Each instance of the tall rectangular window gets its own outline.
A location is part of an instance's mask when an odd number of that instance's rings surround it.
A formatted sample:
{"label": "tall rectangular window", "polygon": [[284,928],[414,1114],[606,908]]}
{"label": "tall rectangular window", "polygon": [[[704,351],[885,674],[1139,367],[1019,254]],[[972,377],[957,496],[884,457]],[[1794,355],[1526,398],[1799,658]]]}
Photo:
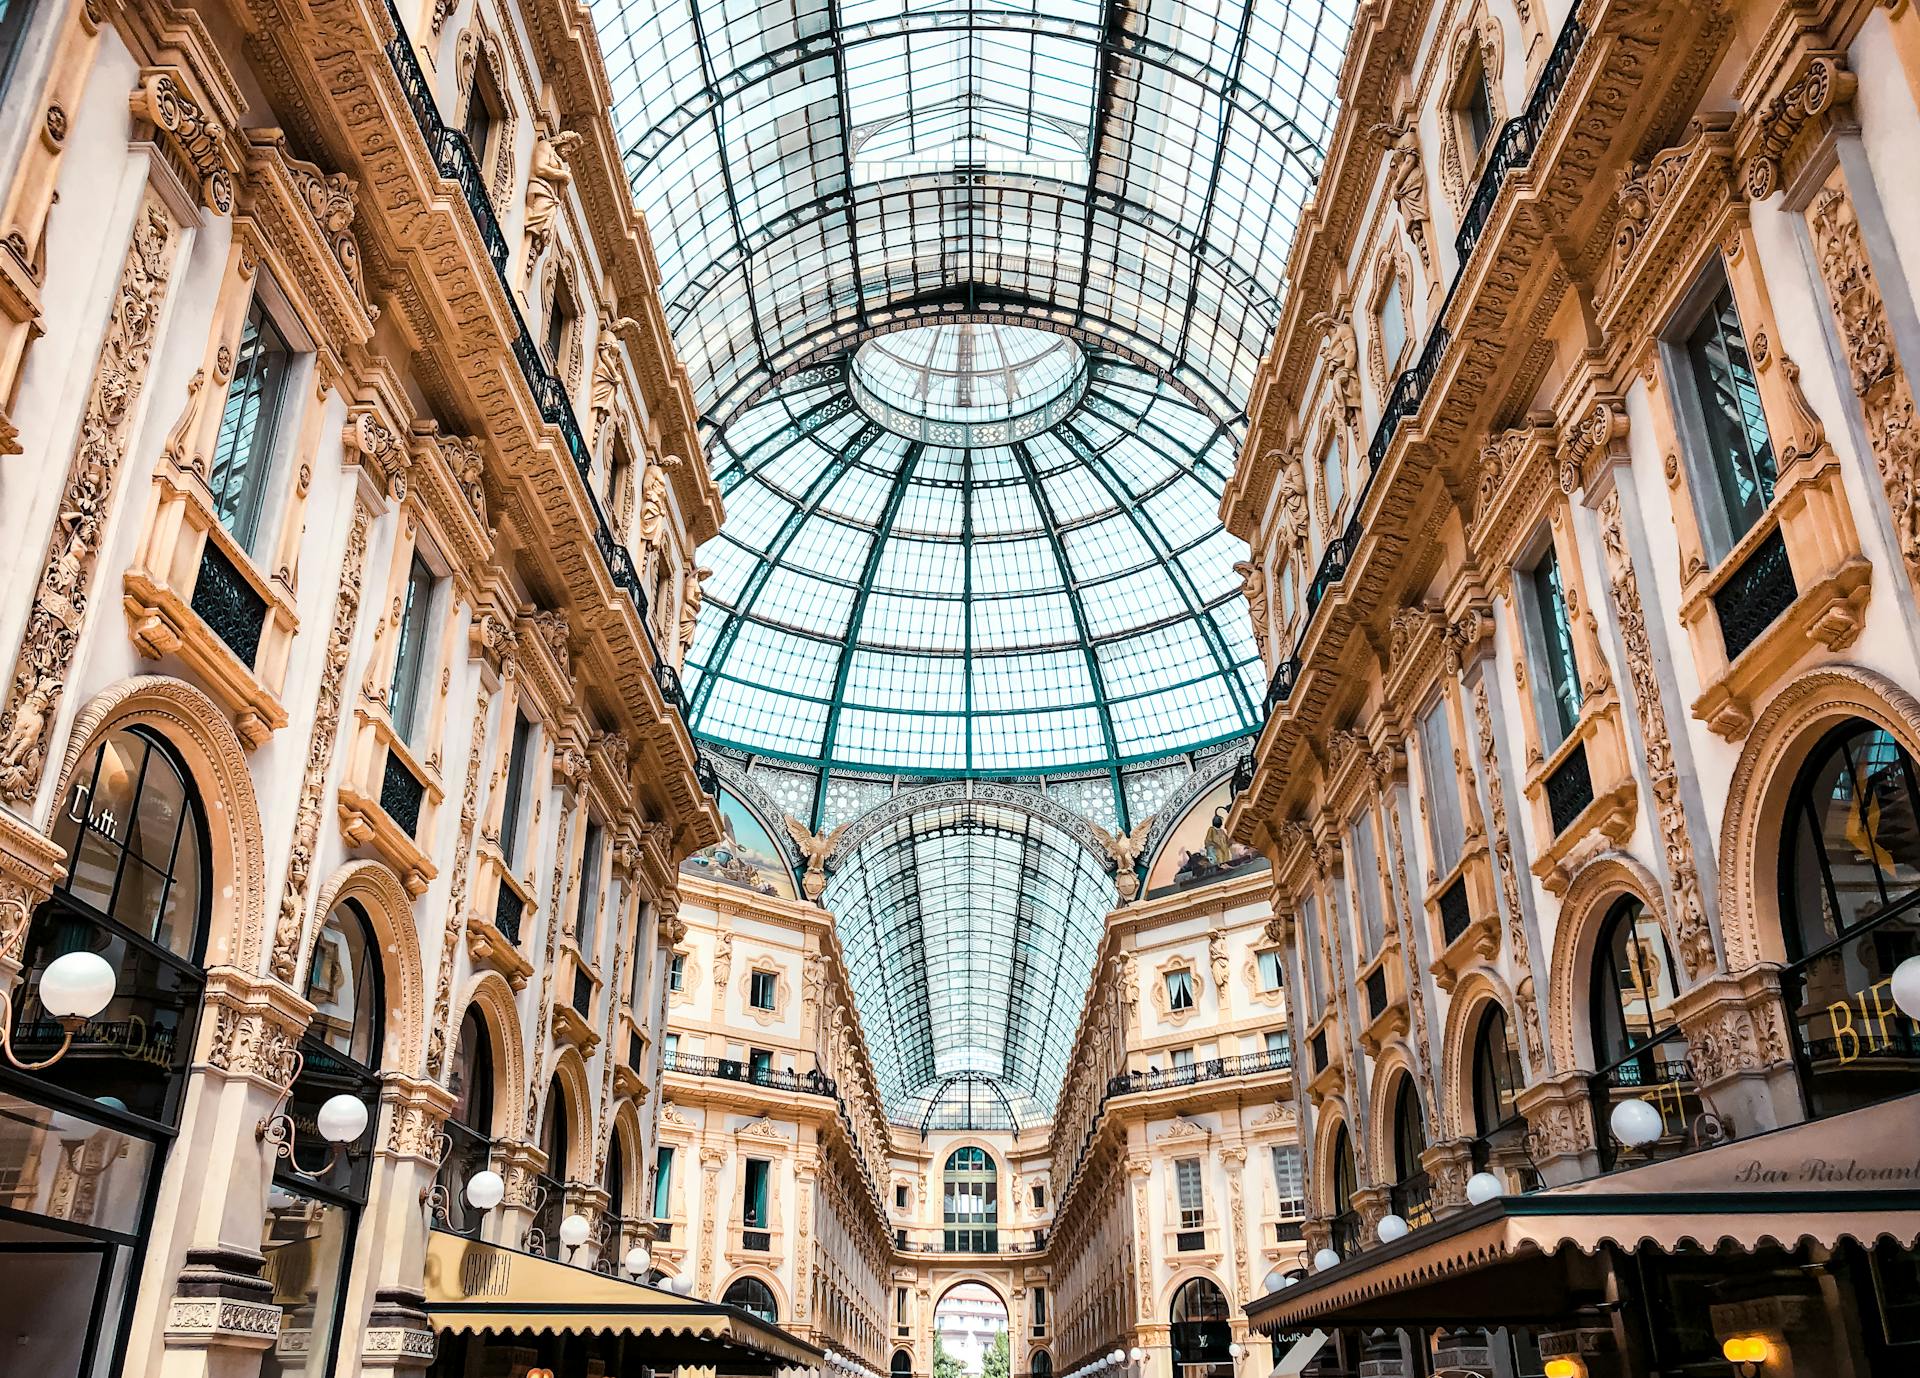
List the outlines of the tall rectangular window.
{"label": "tall rectangular window", "polygon": [[1265,1033],[1265,1049],[1268,1054],[1276,1057],[1290,1060],[1291,1050],[1290,1032],[1284,1030],[1270,1030]]}
{"label": "tall rectangular window", "polygon": [[670,1213],[670,1193],[675,1153],[674,1146],[662,1145],[657,1148],[652,1216],[657,1220],[666,1220]]}
{"label": "tall rectangular window", "polygon": [[770,1162],[764,1159],[748,1158],[744,1162],[743,1179],[743,1225],[750,1230],[764,1230],[769,1228],[769,1184]]}
{"label": "tall rectangular window", "polygon": [[1344,498],[1344,470],[1338,434],[1329,437],[1321,462],[1322,483],[1328,521],[1336,521]]}
{"label": "tall rectangular window", "polygon": [[522,816],[528,786],[527,777],[532,746],[533,726],[529,719],[516,712],[511,742],[500,829],[500,845],[502,854],[509,867],[518,867],[520,860],[518,853]]}
{"label": "tall rectangular window", "polygon": [[0,0],[0,95],[4,95],[10,85],[13,66],[20,49],[21,41],[37,7],[35,0]]}
{"label": "tall rectangular window", "polygon": [[257,296],[249,307],[209,469],[208,483],[217,518],[242,549],[253,552],[277,443],[293,357],[290,347]]}
{"label": "tall rectangular window", "polygon": [[1260,989],[1264,992],[1278,991],[1284,986],[1284,972],[1282,954],[1278,949],[1263,949],[1257,955],[1257,965]]}
{"label": "tall rectangular window", "polygon": [[1427,794],[1426,803],[1437,877],[1445,877],[1458,865],[1464,850],[1464,820],[1446,697],[1441,694],[1419,720],[1422,767]]}
{"label": "tall rectangular window", "polygon": [[909,1290],[904,1287],[897,1287],[895,1293],[895,1318],[897,1326],[904,1327],[908,1324],[908,1308]]}
{"label": "tall rectangular window", "polygon": [[769,1049],[750,1047],[748,1061],[749,1080],[756,1082],[765,1082],[772,1072],[772,1053]]}
{"label": "tall rectangular window", "polygon": [[749,1002],[752,1008],[763,1011],[773,1011],[776,1006],[777,978],[775,972],[756,970],[750,974]]}
{"label": "tall rectangular window", "polygon": [[1175,1069],[1190,1068],[1194,1066],[1195,1060],[1195,1051],[1192,1046],[1173,1049],[1171,1054],[1172,1064]]}
{"label": "tall rectangular window", "polygon": [[1204,1206],[1200,1160],[1196,1158],[1184,1158],[1175,1161],[1176,1188],[1181,1230],[1196,1230],[1204,1225]]}
{"label": "tall rectangular window", "polygon": [[1372,814],[1364,811],[1351,828],[1349,843],[1352,861],[1352,877],[1361,923],[1361,937],[1366,955],[1370,956],[1378,952],[1384,941],[1381,884]]}
{"label": "tall rectangular window", "polygon": [[1378,325],[1385,364],[1390,375],[1397,365],[1406,346],[1408,330],[1405,307],[1398,275],[1390,273],[1388,287],[1381,300],[1378,315]]}
{"label": "tall rectangular window", "polygon": [[677,1055],[681,1035],[676,1032],[669,1032],[662,1035],[662,1052],[668,1059]]}
{"label": "tall rectangular window", "polygon": [[1041,1336],[1045,1334],[1048,1321],[1048,1301],[1046,1289],[1042,1286],[1037,1286],[1032,1289],[1032,1327],[1034,1335]]}
{"label": "tall rectangular window", "polygon": [[418,725],[422,681],[427,673],[427,642],[433,614],[435,574],[416,551],[410,563],[402,600],[402,613],[388,700],[390,720],[400,739],[412,744]]}
{"label": "tall rectangular window", "polygon": [[673,953],[669,960],[668,977],[668,987],[670,991],[677,993],[684,991],[685,975],[685,955],[680,953]]}
{"label": "tall rectangular window", "polygon": [[1568,737],[1578,722],[1582,697],[1571,626],[1557,552],[1550,540],[1543,555],[1528,574],[1537,643],[1538,668],[1544,700],[1540,705],[1542,734],[1551,750]]}
{"label": "tall rectangular window", "polygon": [[1710,482],[1696,485],[1711,493],[1718,510],[1703,513],[1713,559],[1718,560],[1760,519],[1773,499],[1777,476],[1776,461],[1744,333],[1730,284],[1718,273],[1718,287],[1678,348],[1684,356],[1692,421],[1692,472],[1710,470]]}
{"label": "tall rectangular window", "polygon": [[1310,891],[1302,899],[1299,912],[1300,938],[1300,950],[1304,982],[1312,1012],[1316,1018],[1322,1002],[1323,987],[1318,929],[1317,897]]}
{"label": "tall rectangular window", "polygon": [[476,65],[462,128],[474,159],[485,182],[490,162],[490,153],[497,121],[489,82],[482,68]]}
{"label": "tall rectangular window", "polygon": [[1304,1184],[1302,1154],[1298,1145],[1273,1145],[1271,1152],[1278,1216],[1289,1217],[1305,1215]]}
{"label": "tall rectangular window", "polygon": [[586,823],[583,842],[580,875],[575,889],[576,899],[575,926],[577,945],[590,962],[594,958],[596,941],[595,924],[598,909],[601,862],[605,832],[599,822],[589,817]]}
{"label": "tall rectangular window", "polygon": [[1462,83],[1458,109],[1474,158],[1477,160],[1493,131],[1494,111],[1489,75],[1483,61],[1477,57],[1473,60],[1472,69]]}
{"label": "tall rectangular window", "polygon": [[1164,980],[1169,1010],[1173,1012],[1188,1010],[1194,1007],[1194,990],[1192,973],[1184,968],[1165,973]]}

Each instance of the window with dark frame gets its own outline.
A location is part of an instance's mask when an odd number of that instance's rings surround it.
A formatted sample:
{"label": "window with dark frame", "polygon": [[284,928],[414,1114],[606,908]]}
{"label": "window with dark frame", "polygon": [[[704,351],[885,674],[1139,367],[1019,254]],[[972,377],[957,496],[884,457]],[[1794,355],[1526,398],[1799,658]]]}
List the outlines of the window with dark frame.
{"label": "window with dark frame", "polygon": [[1710,557],[1717,561],[1757,524],[1773,500],[1777,478],[1777,464],[1747,342],[1730,284],[1717,262],[1707,284],[1711,294],[1683,336],[1673,339],[1671,359],[1682,366],[1686,383],[1682,402],[1693,423],[1686,429],[1694,470],[1711,476],[1709,490],[1698,497],[1714,506],[1705,514]]}
{"label": "window with dark frame", "polygon": [[576,945],[588,962],[592,963],[596,956],[596,937],[595,924],[599,907],[599,893],[605,828],[596,820],[589,816],[584,831],[580,872],[576,887],[575,926]]}
{"label": "window with dark frame", "polygon": [[253,553],[279,440],[282,412],[294,357],[292,349],[257,294],[249,305],[212,455],[208,463],[207,482],[216,518],[242,549]]}
{"label": "window with dark frame", "polygon": [[1190,1010],[1195,1006],[1193,973],[1183,968],[1164,973],[1164,983],[1170,1011],[1174,1012]]}
{"label": "window with dark frame", "polygon": [[402,596],[402,611],[388,698],[389,719],[402,742],[413,743],[418,725],[421,685],[428,671],[428,635],[433,619],[436,576],[417,550],[412,556]]}
{"label": "window with dark frame", "polygon": [[500,825],[500,850],[509,868],[518,866],[521,821],[528,785],[529,758],[531,754],[534,731],[533,723],[522,714],[515,713]]}
{"label": "window with dark frame", "polygon": [[1557,550],[1550,539],[1539,559],[1527,573],[1539,656],[1545,661],[1540,668],[1545,700],[1540,706],[1541,730],[1549,749],[1556,747],[1572,733],[1579,721],[1582,694],[1570,620]]}
{"label": "window with dark frame", "polygon": [[775,972],[763,970],[753,970],[750,975],[749,1002],[752,1008],[762,1011],[772,1011],[776,1008],[777,992],[777,977]]}

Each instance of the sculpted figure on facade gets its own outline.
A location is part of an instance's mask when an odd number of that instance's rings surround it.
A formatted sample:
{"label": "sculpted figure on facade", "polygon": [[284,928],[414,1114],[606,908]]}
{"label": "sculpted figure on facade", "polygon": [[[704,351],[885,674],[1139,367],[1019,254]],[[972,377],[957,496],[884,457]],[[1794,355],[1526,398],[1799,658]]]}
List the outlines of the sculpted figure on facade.
{"label": "sculpted figure on facade", "polygon": [[1139,882],[1136,866],[1144,850],[1153,819],[1149,817],[1136,824],[1129,832],[1115,834],[1090,821],[1088,825],[1092,830],[1114,869],[1115,886],[1121,905],[1131,902],[1138,892]]}
{"label": "sculpted figure on facade", "polygon": [[689,563],[686,568],[683,597],[676,640],[676,661],[683,665],[696,635],[698,615],[704,602],[704,582],[715,572],[710,568]]}
{"label": "sculpted figure on facade", "polygon": [[1242,591],[1246,599],[1256,644],[1264,656],[1267,650],[1269,617],[1269,608],[1265,576],[1259,564],[1251,560],[1235,562],[1234,569],[1240,576]]}
{"label": "sculpted figure on facade", "polygon": [[826,882],[825,866],[849,824],[844,821],[831,830],[820,834],[813,833],[795,819],[789,816],[784,819],[785,827],[806,862],[802,888],[808,899],[817,901],[824,890]]}
{"label": "sculpted figure on facade", "polygon": [[535,141],[525,201],[525,230],[528,245],[527,262],[529,270],[550,244],[566,191],[572,180],[568,157],[581,140],[579,133],[564,130],[552,132],[543,129]]}
{"label": "sculpted figure on facade", "polygon": [[637,534],[641,545],[643,563],[663,546],[669,518],[669,472],[681,466],[681,456],[665,453],[648,465],[642,480]]}
{"label": "sculpted figure on facade", "polygon": [[1354,326],[1346,310],[1319,313],[1311,324],[1323,333],[1320,353],[1326,367],[1330,393],[1344,420],[1350,424],[1360,415],[1362,404],[1359,376],[1360,351]]}

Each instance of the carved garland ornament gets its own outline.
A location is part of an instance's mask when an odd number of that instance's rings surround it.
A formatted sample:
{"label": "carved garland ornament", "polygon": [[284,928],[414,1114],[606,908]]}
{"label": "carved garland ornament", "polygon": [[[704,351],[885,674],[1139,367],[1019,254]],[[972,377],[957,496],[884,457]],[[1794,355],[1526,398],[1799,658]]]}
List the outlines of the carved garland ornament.
{"label": "carved garland ornament", "polygon": [[455,955],[464,934],[469,865],[477,816],[478,789],[483,763],[489,696],[484,689],[477,695],[475,716],[470,737],[471,746],[452,864],[446,916],[432,1011],[427,1070],[430,1077],[439,1079],[445,1069]]}
{"label": "carved garland ornament", "polygon": [[1899,547],[1910,577],[1920,585],[1920,437],[1911,385],[1897,354],[1892,327],[1866,251],[1856,214],[1844,191],[1833,185],[1816,197],[1810,216],[1818,263],[1845,351],[1852,384],[1863,410],[1870,444],[1885,488]]}
{"label": "carved garland ornament", "polygon": [[1673,897],[1672,912],[1681,959],[1691,983],[1715,968],[1714,943],[1700,891],[1679,784],[1679,775],[1665,721],[1642,604],[1622,528],[1619,490],[1609,491],[1601,506],[1601,537],[1609,569],[1609,585],[1625,653],[1655,807],[1655,814],[1666,856],[1668,881]]}
{"label": "carved garland ornament", "polygon": [[1530,953],[1515,868],[1505,802],[1496,751],[1495,732],[1484,677],[1474,683],[1473,696],[1479,751],[1490,807],[1490,841],[1508,920],[1508,936],[1514,965],[1521,974],[1515,993],[1527,1047],[1530,1070],[1538,1078],[1546,1067],[1545,1050],[1534,991]]}
{"label": "carved garland ornament", "polygon": [[0,800],[18,804],[32,797],[46,759],[47,737],[68,677],[89,601],[88,594],[116,479],[125,455],[130,425],[146,377],[167,287],[175,245],[175,224],[155,194],[148,192],[129,247],[55,523],[21,645],[11,688],[0,718]]}
{"label": "carved garland ornament", "polygon": [[[1440,1110],[1431,1075],[1431,1045],[1420,957],[1405,878],[1409,873],[1402,843],[1402,824],[1397,790],[1391,777],[1392,750],[1375,753],[1375,774],[1386,802],[1390,831],[1388,852],[1392,859],[1394,883],[1389,886],[1390,904],[1396,914],[1406,975],[1406,988],[1414,1038],[1414,1064],[1429,1115],[1437,1118]],[[1444,1125],[1435,1127],[1444,1133]]]}
{"label": "carved garland ornament", "polygon": [[273,976],[290,984],[294,980],[302,947],[306,893],[319,833],[323,801],[336,745],[343,704],[344,681],[362,599],[362,582],[371,513],[357,499],[316,700],[315,715],[307,751],[291,852],[275,930],[270,966]]}

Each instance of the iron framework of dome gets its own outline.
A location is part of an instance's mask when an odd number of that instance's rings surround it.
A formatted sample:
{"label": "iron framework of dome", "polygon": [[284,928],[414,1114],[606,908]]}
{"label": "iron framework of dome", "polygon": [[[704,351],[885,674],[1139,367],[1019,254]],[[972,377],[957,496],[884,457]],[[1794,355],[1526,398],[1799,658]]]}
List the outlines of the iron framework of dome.
{"label": "iron framework of dome", "polygon": [[[1218,526],[1217,503],[1241,441],[1248,390],[1278,322],[1294,228],[1322,164],[1354,0],[591,0],[632,185],[656,247],[669,323],[702,412],[702,436],[729,515],[699,561],[713,570],[687,668],[691,726],[817,832],[932,777],[1037,781],[1052,804],[1124,830],[1203,752],[1258,728],[1263,679],[1232,566],[1245,551]],[[1031,931],[1069,949],[1040,1022],[1017,980],[976,996],[996,1009],[983,1025],[965,1000],[913,1002],[877,976],[860,989],[863,1022],[897,1117],[991,1076],[1013,1105],[1048,1108],[1081,999],[1097,926],[1047,927]],[[852,960],[868,926],[926,970],[953,959],[982,972],[1027,941],[961,892],[1020,897],[1036,877],[983,813],[955,825],[975,848],[929,947],[919,886],[948,884],[911,825],[874,835],[843,860],[827,897]],[[1090,870],[1077,903],[1103,911],[1099,866],[1077,842]],[[973,1054],[935,1067],[924,1050],[969,1040]],[[893,878],[855,904],[854,876]]]}

